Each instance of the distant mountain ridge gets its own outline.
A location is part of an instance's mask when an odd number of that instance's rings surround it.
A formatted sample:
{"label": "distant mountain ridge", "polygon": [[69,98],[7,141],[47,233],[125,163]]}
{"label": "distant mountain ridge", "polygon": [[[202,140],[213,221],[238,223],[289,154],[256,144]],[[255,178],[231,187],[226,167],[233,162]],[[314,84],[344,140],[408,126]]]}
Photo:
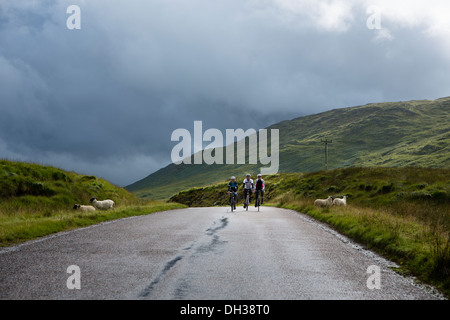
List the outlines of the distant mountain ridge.
{"label": "distant mountain ridge", "polygon": [[[324,169],[324,146],[320,139],[329,139],[333,141],[329,146],[329,168],[360,167],[378,166],[401,167],[409,166],[446,168],[450,167],[450,97],[433,100],[418,100],[403,102],[374,103],[361,106],[337,109],[284,121],[270,126],[266,129],[279,129],[280,139],[280,172],[311,172]],[[231,175],[242,176],[247,172],[255,174],[260,171],[261,165],[205,165],[177,165],[171,164],[125,188],[140,197],[155,199],[168,198],[179,191],[190,188],[223,181]]]}

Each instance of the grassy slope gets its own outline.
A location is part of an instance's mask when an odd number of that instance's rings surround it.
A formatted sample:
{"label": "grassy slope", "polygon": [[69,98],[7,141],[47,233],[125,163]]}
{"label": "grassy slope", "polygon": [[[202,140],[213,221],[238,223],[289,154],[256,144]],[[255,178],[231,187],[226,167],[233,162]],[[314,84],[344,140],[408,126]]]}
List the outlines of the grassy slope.
{"label": "grassy slope", "polygon": [[[302,117],[272,125],[269,129],[280,129],[280,172],[311,172],[324,169],[324,149],[320,139],[326,138],[334,140],[329,149],[329,168],[383,166],[410,166],[443,168],[450,167],[450,98],[443,98],[432,101],[417,101],[371,104],[363,106],[333,110],[314,115]],[[231,175],[242,176],[247,172],[258,173],[261,165],[170,165],[127,187],[139,197],[157,199],[167,198],[179,191],[193,187],[218,182]]]}
{"label": "grassy slope", "polygon": [[[397,262],[407,271],[412,273],[427,282],[434,284],[449,296],[450,292],[450,169],[410,168],[351,168],[302,174],[298,173],[273,175],[266,177],[266,200],[278,206],[297,210],[329,224],[342,233]],[[184,191],[174,196],[171,200],[193,206],[228,205],[226,182]],[[314,207],[313,202],[315,198],[325,198],[329,195],[337,197],[349,195],[348,206],[344,208],[319,209]]]}
{"label": "grassy slope", "polygon": [[[61,231],[109,220],[135,215],[147,214],[152,212],[182,207],[181,205],[158,202],[151,202],[139,200],[135,196],[124,189],[115,186],[104,180],[91,176],[85,176],[51,167],[25,163],[5,161],[0,162],[0,246],[8,245]],[[97,197],[101,199],[109,198],[115,201],[118,209],[111,211],[98,211],[88,214],[73,210],[74,203],[88,204],[91,197]]]}

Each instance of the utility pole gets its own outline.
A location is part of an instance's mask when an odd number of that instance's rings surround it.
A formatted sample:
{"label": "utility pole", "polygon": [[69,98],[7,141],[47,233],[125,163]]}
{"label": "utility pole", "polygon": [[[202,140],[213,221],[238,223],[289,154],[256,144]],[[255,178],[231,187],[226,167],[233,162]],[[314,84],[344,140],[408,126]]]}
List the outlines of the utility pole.
{"label": "utility pole", "polygon": [[326,140],[321,139],[321,142],[324,143],[325,143],[325,160],[326,170],[328,170],[328,144],[331,144],[332,142],[332,140],[330,140],[324,139]]}

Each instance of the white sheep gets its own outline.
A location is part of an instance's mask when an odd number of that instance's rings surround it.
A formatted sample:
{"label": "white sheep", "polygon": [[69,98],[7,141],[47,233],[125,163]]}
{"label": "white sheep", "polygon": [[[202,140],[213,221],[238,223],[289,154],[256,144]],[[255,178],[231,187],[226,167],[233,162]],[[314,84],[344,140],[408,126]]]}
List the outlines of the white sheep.
{"label": "white sheep", "polygon": [[113,200],[109,200],[109,199],[101,201],[99,201],[95,198],[91,198],[90,202],[96,209],[105,210],[113,209],[115,204]]}
{"label": "white sheep", "polygon": [[327,199],[317,199],[314,201],[314,205],[318,207],[328,207],[332,206],[333,202],[333,197],[329,196],[328,197]]}
{"label": "white sheep", "polygon": [[341,199],[337,198],[333,200],[333,204],[337,206],[346,206],[346,201],[348,197],[349,196],[343,196],[343,198]]}
{"label": "white sheep", "polygon": [[92,212],[96,211],[95,207],[91,206],[82,205],[78,204],[75,204],[73,208],[73,209],[78,210],[80,210],[82,212]]}

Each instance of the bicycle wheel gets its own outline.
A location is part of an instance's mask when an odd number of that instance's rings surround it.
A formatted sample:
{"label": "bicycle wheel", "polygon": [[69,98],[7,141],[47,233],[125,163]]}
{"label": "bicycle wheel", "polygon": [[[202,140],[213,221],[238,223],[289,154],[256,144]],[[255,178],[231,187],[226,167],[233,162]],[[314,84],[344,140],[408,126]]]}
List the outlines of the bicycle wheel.
{"label": "bicycle wheel", "polygon": [[260,206],[261,202],[260,198],[261,200],[260,196],[260,192],[259,191],[257,201],[258,213],[260,210]]}
{"label": "bicycle wheel", "polygon": [[232,193],[231,198],[231,202],[230,200],[231,204],[231,212],[233,212],[234,208],[234,196]]}
{"label": "bicycle wheel", "polygon": [[249,203],[249,194],[247,194],[246,201],[246,211],[248,211]]}

